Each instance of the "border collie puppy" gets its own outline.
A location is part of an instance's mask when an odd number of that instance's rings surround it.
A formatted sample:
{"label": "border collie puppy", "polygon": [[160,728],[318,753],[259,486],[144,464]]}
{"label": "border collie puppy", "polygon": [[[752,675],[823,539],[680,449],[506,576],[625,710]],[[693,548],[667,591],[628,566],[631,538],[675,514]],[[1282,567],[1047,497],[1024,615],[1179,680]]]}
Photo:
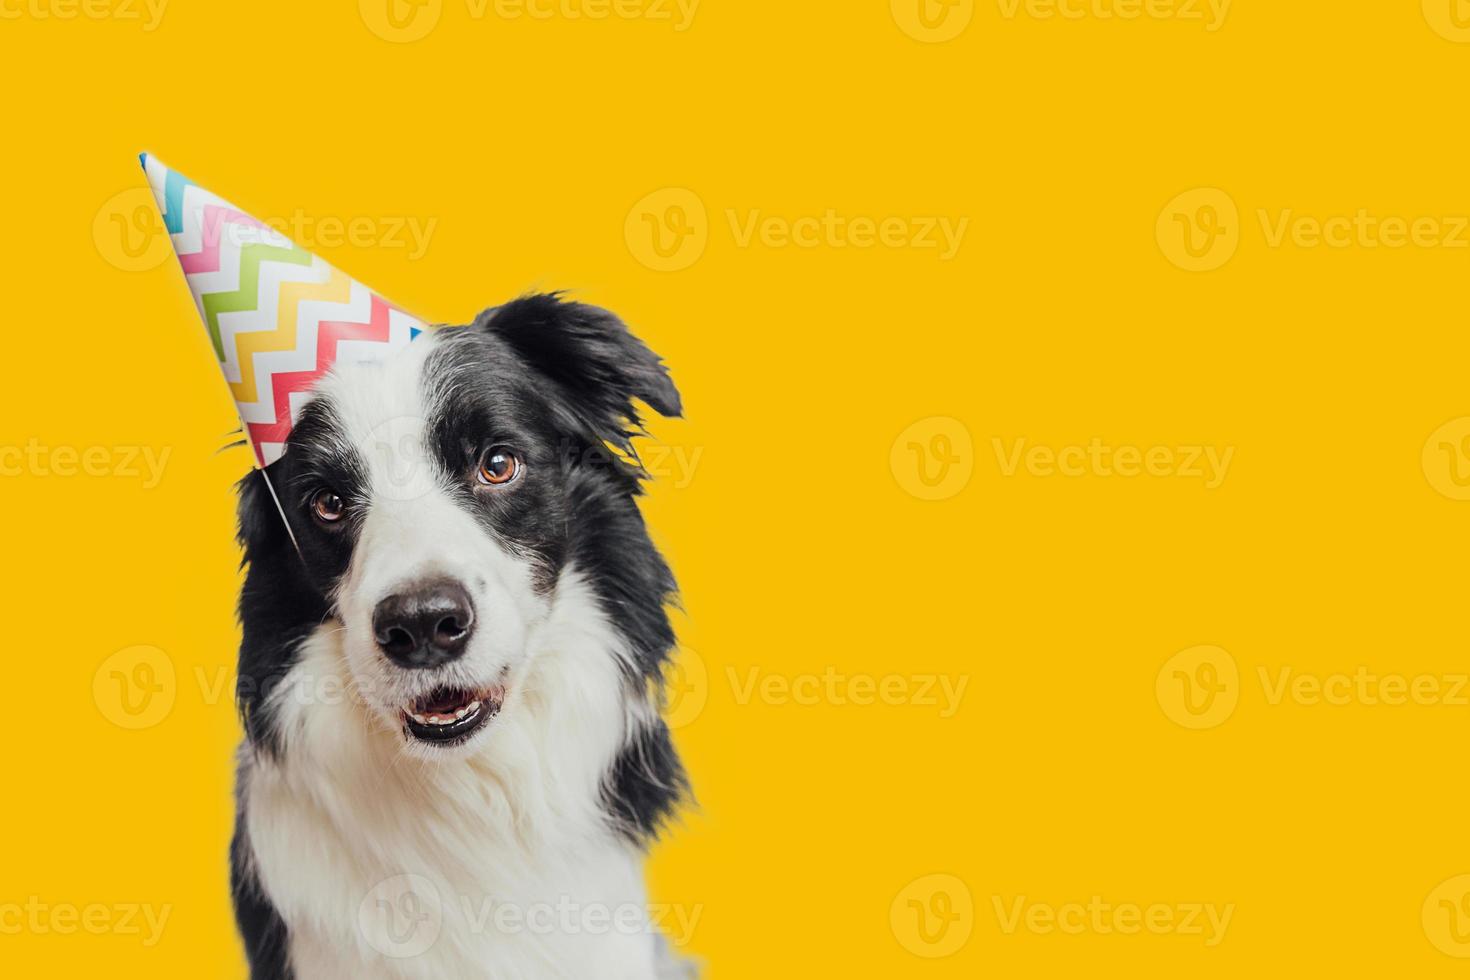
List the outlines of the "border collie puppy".
{"label": "border collie puppy", "polygon": [[[242,594],[238,700],[247,738],[240,752],[232,879],[235,909],[254,980],[545,978],[640,980],[690,975],[651,924],[642,876],[642,852],[687,792],[684,774],[659,711],[673,634],[665,607],[676,587],[635,506],[643,475],[630,441],[640,431],[635,398],[667,417],[680,414],[680,398],[660,360],[606,310],[534,294],[484,312],[471,325],[428,332],[383,363],[339,364],[303,405],[283,458],[240,484],[239,533],[248,570]],[[290,524],[289,533],[270,495],[273,487]]]}

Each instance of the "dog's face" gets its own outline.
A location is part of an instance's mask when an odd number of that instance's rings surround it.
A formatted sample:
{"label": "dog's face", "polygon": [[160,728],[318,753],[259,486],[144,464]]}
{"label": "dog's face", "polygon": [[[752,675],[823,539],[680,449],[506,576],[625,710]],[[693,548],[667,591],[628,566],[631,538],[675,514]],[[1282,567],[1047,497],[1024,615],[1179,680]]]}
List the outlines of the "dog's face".
{"label": "dog's face", "polygon": [[[372,717],[418,755],[470,750],[491,733],[528,656],[527,636],[545,616],[566,564],[653,563],[642,571],[660,602],[672,584],[636,519],[637,469],[607,447],[626,449],[637,396],[665,415],[679,412],[678,396],[658,360],[609,313],[539,295],[487,312],[471,325],[428,333],[384,363],[341,365],[315,389],[270,477],[301,554],[285,538],[274,505],[247,480],[240,519],[251,573],[241,604],[246,633],[241,672],[284,673],[293,645],[250,635],[275,625],[299,636],[326,621],[339,630],[349,680]],[[599,597],[614,604],[627,589],[614,572]],[[634,637],[629,647],[657,647],[664,637]]]}

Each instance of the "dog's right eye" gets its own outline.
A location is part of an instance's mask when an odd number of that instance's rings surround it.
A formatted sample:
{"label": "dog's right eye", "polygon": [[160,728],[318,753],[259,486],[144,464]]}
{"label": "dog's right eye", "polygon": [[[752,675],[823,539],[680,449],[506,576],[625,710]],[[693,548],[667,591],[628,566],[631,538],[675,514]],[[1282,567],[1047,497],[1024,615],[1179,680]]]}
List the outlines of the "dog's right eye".
{"label": "dog's right eye", "polygon": [[480,483],[489,486],[502,486],[511,482],[520,476],[523,467],[519,457],[506,446],[495,446],[486,451],[482,456],[477,471],[477,477]]}
{"label": "dog's right eye", "polygon": [[311,502],[311,508],[314,516],[323,523],[334,523],[338,521],[345,515],[346,509],[345,501],[337,494],[329,490],[321,490],[314,495]]}

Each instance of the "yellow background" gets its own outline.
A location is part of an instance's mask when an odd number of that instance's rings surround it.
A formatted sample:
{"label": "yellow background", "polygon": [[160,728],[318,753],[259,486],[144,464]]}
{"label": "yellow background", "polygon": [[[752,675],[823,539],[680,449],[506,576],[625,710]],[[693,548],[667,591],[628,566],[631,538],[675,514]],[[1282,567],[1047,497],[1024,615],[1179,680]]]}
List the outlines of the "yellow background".
{"label": "yellow background", "polygon": [[[1470,708],[1448,691],[1469,667],[1464,624],[1469,333],[1464,329],[1468,191],[1463,101],[1470,51],[1450,3],[1234,2],[1220,22],[1203,2],[1155,2],[1129,20],[1105,0],[1071,0],[1078,19],[993,1],[929,7],[929,29],[906,0],[816,4],[705,0],[682,31],[677,18],[474,15],[465,0],[400,7],[397,39],[381,4],[171,1],[154,29],[124,0],[66,19],[68,0],[2,0],[6,151],[0,161],[5,315],[0,447],[41,446],[43,464],[0,478],[4,541],[0,906],[169,905],[163,936],[0,930],[0,973],[169,977],[242,976],[225,878],[236,718],[225,695],[237,641],[232,483],[249,465],[243,450],[215,454],[235,420],[177,269],[135,220],[142,148],[258,216],[369,221],[372,242],[303,242],[422,316],[452,323],[530,287],[562,288],[619,312],[671,363],[688,417],[651,426],[671,461],[644,508],[684,587],[678,740],[702,800],[651,859],[653,898],[699,912],[689,945],[713,977],[1240,976],[1263,970],[1331,975],[1458,976],[1470,866],[1464,750]],[[1234,906],[1224,936],[1003,928],[1019,897],[1028,903]],[[1109,447],[1209,447],[1234,453],[1224,479],[1004,468],[1018,440],[1057,451],[1096,440]],[[788,221],[829,211],[845,219],[969,219],[958,253],[821,236],[812,248],[738,233],[753,214]],[[1438,678],[1442,696],[1403,705],[1269,696],[1278,677],[1353,675]],[[1360,211],[1441,229],[1438,244],[1272,238],[1283,216],[1324,220]],[[59,447],[169,451],[162,478],[51,474]],[[967,683],[955,713],[925,702],[857,704],[850,695],[895,674],[913,695],[926,674]],[[146,727],[121,727],[111,671],[138,678],[138,657],[159,670]],[[1172,684],[1207,660],[1227,706],[1196,726]],[[388,242],[392,218],[436,222],[422,256]],[[779,692],[831,668],[847,679],[808,705]],[[672,257],[652,252],[651,228],[686,231]],[[923,939],[910,901],[953,917]],[[1178,234],[1218,229],[1192,260]],[[744,696],[750,673],[775,685]]]}

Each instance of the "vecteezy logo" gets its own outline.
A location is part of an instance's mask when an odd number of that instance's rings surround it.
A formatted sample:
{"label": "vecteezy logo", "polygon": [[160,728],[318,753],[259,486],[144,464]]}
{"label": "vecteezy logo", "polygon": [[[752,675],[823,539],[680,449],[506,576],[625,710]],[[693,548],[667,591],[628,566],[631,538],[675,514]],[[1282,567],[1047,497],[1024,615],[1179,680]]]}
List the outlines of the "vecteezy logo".
{"label": "vecteezy logo", "polygon": [[899,892],[890,906],[890,926],[899,944],[915,955],[925,958],[939,958],[951,955],[963,947],[970,937],[974,924],[973,898],[966,884],[960,878],[947,874],[933,874],[916,879]]}
{"label": "vecteezy logo", "polygon": [[707,214],[703,201],[692,191],[681,188],[665,188],[647,195],[636,203],[628,213],[625,223],[625,240],[632,255],[645,266],[656,271],[678,271],[689,267],[701,257],[707,244],[709,229]]}
{"label": "vecteezy logo", "polygon": [[1221,267],[1233,257],[1239,242],[1240,230],[1238,211],[1232,197],[1217,188],[1198,188],[1178,194],[1161,210],[1156,223],[1156,238],[1162,253],[1175,265],[1188,271],[1208,271]]}
{"label": "vecteezy logo", "polygon": [[173,662],[162,650],[151,646],[135,646],[118,651],[107,658],[96,671],[93,682],[94,700],[104,717],[120,727],[135,730],[149,728],[161,722],[173,708],[176,691],[176,678]]}
{"label": "vecteezy logo", "polygon": [[707,703],[709,687],[707,667],[698,653],[687,648],[681,648],[677,659],[669,669],[667,676],[665,721],[670,729],[677,729],[689,724],[699,717]]}
{"label": "vecteezy logo", "polygon": [[409,43],[426,37],[437,25],[442,13],[442,0],[359,0],[360,17],[371,32],[385,40],[396,43]]}
{"label": "vecteezy logo", "polygon": [[1422,450],[1421,465],[1430,485],[1442,495],[1455,500],[1470,500],[1470,417],[1461,417],[1445,423],[1433,432],[1426,441]]}
{"label": "vecteezy logo", "polygon": [[103,204],[95,215],[92,229],[94,244],[104,259],[116,268],[130,272],[144,271],[158,267],[172,254],[168,236],[163,229],[151,192],[146,188],[139,187],[120,192]]}
{"label": "vecteezy logo", "polygon": [[369,891],[359,906],[358,923],[361,934],[373,949],[390,958],[407,958],[421,955],[429,950],[439,938],[443,923],[443,907],[438,888],[427,878],[414,874],[402,874],[384,880]]}
{"label": "vecteezy logo", "polygon": [[356,448],[359,456],[374,463],[378,478],[374,489],[387,499],[402,502],[417,500],[437,487],[437,482],[432,457],[424,443],[424,434],[428,431],[428,422],[415,416],[396,416],[378,424],[358,441]]}
{"label": "vecteezy logo", "polygon": [[951,40],[961,34],[970,24],[974,11],[974,0],[890,0],[891,11],[898,26],[913,39],[928,43],[939,43]]}
{"label": "vecteezy logo", "polygon": [[1447,955],[1458,958],[1470,958],[1470,874],[1462,874],[1443,881],[1429,893],[1422,906],[1421,921],[1426,936],[1435,947]]}
{"label": "vecteezy logo", "polygon": [[1470,43],[1470,0],[1422,0],[1423,11],[1427,22],[1434,31],[1448,40],[1459,43]]}
{"label": "vecteezy logo", "polygon": [[1160,669],[1156,678],[1156,694],[1158,702],[1166,715],[1180,726],[1193,729],[1213,728],[1228,720],[1237,705],[1240,689],[1238,668],[1234,659],[1228,652],[1217,646],[1202,645],[1183,650],[1171,657]]}
{"label": "vecteezy logo", "polygon": [[972,436],[962,422],[948,417],[936,416],[917,421],[900,433],[890,449],[890,467],[898,484],[913,496],[925,500],[942,500],[958,494],[968,483],[973,471],[974,456]]}

